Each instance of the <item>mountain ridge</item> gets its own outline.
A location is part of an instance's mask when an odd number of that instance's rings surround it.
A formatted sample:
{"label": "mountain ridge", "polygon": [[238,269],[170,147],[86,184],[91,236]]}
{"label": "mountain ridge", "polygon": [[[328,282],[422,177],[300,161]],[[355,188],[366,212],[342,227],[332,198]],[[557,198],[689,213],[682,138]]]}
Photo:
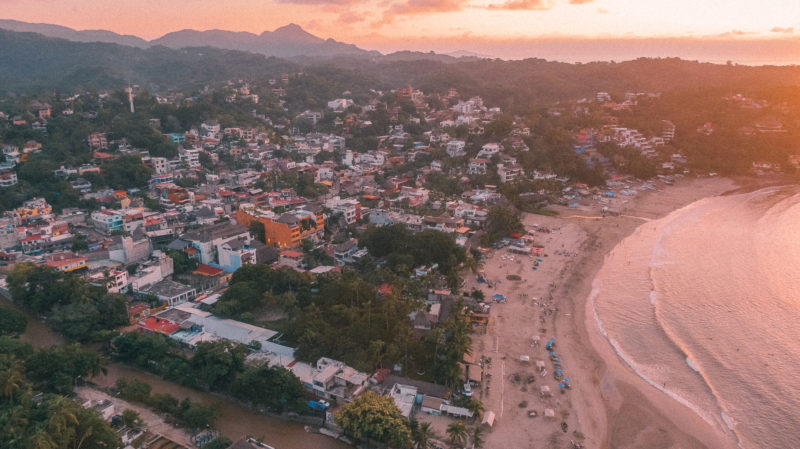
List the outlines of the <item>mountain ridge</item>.
{"label": "mountain ridge", "polygon": [[32,32],[48,37],[64,39],[75,42],[91,43],[95,42],[116,44],[140,48],[159,46],[175,49],[190,47],[210,47],[231,50],[247,51],[264,55],[287,58],[296,57],[333,57],[342,55],[376,57],[381,53],[362,49],[353,44],[337,41],[331,38],[324,39],[310,33],[297,24],[291,23],[280,27],[272,31],[265,31],[260,34],[241,31],[184,29],[167,33],[160,37],[149,41],[136,36],[120,34],[105,30],[76,30],[65,26],[39,23],[32,23],[6,19],[0,19],[0,29],[18,32]]}

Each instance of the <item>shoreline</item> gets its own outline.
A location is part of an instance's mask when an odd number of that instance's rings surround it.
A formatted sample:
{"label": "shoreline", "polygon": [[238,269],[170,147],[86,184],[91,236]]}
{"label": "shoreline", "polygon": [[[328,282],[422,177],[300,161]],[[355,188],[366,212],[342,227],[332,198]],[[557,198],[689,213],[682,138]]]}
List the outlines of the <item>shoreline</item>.
{"label": "shoreline", "polygon": [[[664,217],[675,211],[704,198],[745,192],[776,185],[784,185],[795,180],[779,178],[700,178],[682,179],[674,186],[669,186],[660,191],[641,194],[626,203],[620,217],[601,220],[582,220],[581,227],[586,234],[586,240],[581,246],[587,250],[579,263],[582,268],[571,275],[576,284],[567,286],[558,293],[568,302],[572,318],[559,316],[555,322],[565,339],[571,339],[579,356],[564,355],[565,360],[580,363],[591,383],[579,387],[580,394],[586,396],[583,407],[576,409],[580,421],[589,425],[588,435],[592,435],[597,447],[612,448],[659,447],[734,448],[739,446],[730,433],[727,437],[724,430],[710,424],[693,410],[674,399],[638,375],[618,354],[603,334],[595,318],[591,297],[596,276],[608,256],[621,241],[634,233],[643,223]],[[602,414],[586,408],[602,408]]]}
{"label": "shoreline", "polygon": [[[484,366],[481,386],[473,390],[486,409],[495,413],[496,423],[486,436],[485,447],[571,447],[628,449],[641,448],[683,448],[732,449],[737,447],[722,431],[638,376],[617,354],[601,333],[592,313],[589,300],[595,278],[608,256],[619,243],[642,225],[702,199],[738,189],[763,187],[767,179],[681,178],[671,187],[657,181],[657,191],[639,191],[637,196],[614,198],[609,206],[619,211],[619,216],[600,218],[600,208],[592,201],[576,208],[556,207],[558,216],[522,215],[526,229],[542,229],[534,234],[534,243],[544,248],[542,256],[512,254],[506,249],[492,250],[485,256],[483,274],[489,284],[479,282],[474,274],[466,272],[464,290],[480,289],[488,299],[499,293],[508,300],[491,305],[490,320],[483,333],[473,334],[472,357],[476,360],[491,358],[491,363]],[[446,422],[417,413],[417,419],[430,422],[439,434],[444,434]],[[553,374],[558,367],[570,381],[571,389],[562,389]],[[557,362],[552,361],[543,343],[555,337]],[[546,409],[553,412],[549,418],[543,418]],[[543,372],[535,365],[544,362]],[[770,177],[769,182],[781,182]]]}

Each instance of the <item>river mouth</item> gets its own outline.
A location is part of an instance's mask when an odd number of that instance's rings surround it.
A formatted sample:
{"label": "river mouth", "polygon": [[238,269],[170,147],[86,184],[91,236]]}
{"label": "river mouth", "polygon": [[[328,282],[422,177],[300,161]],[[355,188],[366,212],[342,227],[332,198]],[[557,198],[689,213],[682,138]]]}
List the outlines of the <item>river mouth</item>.
{"label": "river mouth", "polygon": [[[217,430],[223,435],[235,441],[240,438],[248,436],[261,440],[277,449],[343,449],[352,447],[345,443],[323,435],[306,432],[302,424],[264,415],[225,397],[184,387],[164,380],[157,376],[119,363],[109,362],[106,373],[95,377],[90,381],[102,389],[115,385],[119,378],[135,379],[148,383],[152,388],[152,394],[169,394],[180,400],[188,397],[194,402],[206,404],[217,402],[221,405],[222,413],[216,424]],[[20,338],[38,349],[66,343],[65,339],[48,328],[45,324],[29,313],[10,301],[7,297],[0,295],[0,304],[21,311],[26,317],[29,324]]]}

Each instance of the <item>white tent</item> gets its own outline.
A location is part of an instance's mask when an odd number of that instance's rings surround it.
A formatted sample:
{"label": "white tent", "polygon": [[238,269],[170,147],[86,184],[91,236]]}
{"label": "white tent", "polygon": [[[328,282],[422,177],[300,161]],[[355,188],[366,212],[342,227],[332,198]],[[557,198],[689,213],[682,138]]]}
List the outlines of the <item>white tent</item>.
{"label": "white tent", "polygon": [[536,362],[536,366],[539,371],[543,371],[545,368],[545,362],[540,360],[537,360]]}
{"label": "white tent", "polygon": [[545,385],[540,388],[540,395],[543,396],[550,396],[551,394],[551,392],[550,387]]}
{"label": "white tent", "polygon": [[544,416],[547,418],[554,418],[555,416],[554,410],[549,408],[544,410]]}
{"label": "white tent", "polygon": [[487,411],[484,415],[482,420],[481,425],[486,425],[491,428],[493,426],[495,419],[495,413],[491,411]]}

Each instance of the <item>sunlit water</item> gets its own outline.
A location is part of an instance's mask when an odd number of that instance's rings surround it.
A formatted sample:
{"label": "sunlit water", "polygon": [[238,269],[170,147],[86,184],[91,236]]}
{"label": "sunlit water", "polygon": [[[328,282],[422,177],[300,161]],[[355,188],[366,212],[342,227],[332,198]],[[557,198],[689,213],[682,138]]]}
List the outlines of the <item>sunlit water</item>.
{"label": "sunlit water", "polygon": [[752,193],[705,199],[677,211],[660,220],[646,223],[617,247],[608,258],[594,282],[592,296],[598,326],[620,355],[642,378],[691,409],[747,448],[800,448],[800,260],[800,187],[769,188]]}

